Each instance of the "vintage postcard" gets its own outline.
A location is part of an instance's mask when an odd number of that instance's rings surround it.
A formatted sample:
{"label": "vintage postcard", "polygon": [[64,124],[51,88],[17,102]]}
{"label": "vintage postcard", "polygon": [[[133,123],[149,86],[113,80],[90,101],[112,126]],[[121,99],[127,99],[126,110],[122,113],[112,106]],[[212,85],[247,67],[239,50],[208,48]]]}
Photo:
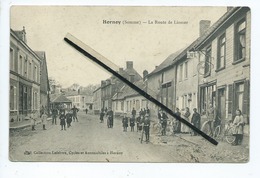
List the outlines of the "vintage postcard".
{"label": "vintage postcard", "polygon": [[249,7],[230,7],[140,6],[17,6],[10,8],[10,84],[9,157],[10,161],[79,162],[95,162],[208,163],[245,163],[249,161],[250,115],[250,85],[251,11]]}

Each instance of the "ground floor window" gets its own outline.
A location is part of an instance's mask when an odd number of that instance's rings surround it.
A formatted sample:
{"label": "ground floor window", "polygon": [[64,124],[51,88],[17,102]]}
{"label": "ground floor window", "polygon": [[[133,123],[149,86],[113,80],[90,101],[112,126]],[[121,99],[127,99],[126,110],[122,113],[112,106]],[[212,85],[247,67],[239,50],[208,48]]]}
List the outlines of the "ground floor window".
{"label": "ground floor window", "polygon": [[121,101],[121,111],[125,110],[124,109],[124,101]]}
{"label": "ground floor window", "polygon": [[10,110],[13,110],[11,111],[17,110],[17,90],[16,86],[12,86],[11,84],[10,89]]}
{"label": "ground floor window", "polygon": [[244,84],[242,81],[241,83],[237,83],[235,86],[235,108],[240,109],[242,112],[243,110],[243,100],[244,96],[243,98],[244,92]]}
{"label": "ground floor window", "polygon": [[207,111],[209,107],[210,103],[213,106],[217,105],[216,104],[216,84],[209,84],[211,85],[201,86],[200,89],[200,111],[201,113]]}
{"label": "ground floor window", "polygon": [[140,101],[138,100],[136,100],[136,110],[140,110]]}

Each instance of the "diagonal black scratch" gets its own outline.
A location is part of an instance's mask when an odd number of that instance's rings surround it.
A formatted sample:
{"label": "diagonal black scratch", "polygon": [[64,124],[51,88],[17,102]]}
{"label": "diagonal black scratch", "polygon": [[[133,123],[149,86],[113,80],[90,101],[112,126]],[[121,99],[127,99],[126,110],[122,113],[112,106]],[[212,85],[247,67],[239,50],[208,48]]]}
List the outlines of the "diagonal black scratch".
{"label": "diagonal black scratch", "polygon": [[144,97],[155,104],[160,107],[169,114],[174,117],[182,123],[183,123],[196,132],[211,143],[215,145],[219,144],[218,143],[217,141],[200,130],[193,125],[192,124],[181,117],[177,115],[170,109],[160,102],[138,87],[122,76],[116,71],[111,68],[89,53],[76,44],[66,37],[64,39],[67,43],[73,47],[82,54],[101,66],[108,71],[121,80],[130,87]]}

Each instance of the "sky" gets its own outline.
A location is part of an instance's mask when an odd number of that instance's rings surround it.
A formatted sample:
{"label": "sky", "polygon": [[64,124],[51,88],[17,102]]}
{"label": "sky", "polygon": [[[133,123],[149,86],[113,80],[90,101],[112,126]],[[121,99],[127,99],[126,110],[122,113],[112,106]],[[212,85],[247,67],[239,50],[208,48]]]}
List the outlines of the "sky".
{"label": "sky", "polygon": [[[143,70],[148,70],[149,73],[171,54],[184,47],[192,43],[199,35],[199,20],[210,20],[212,24],[220,18],[226,11],[226,7],[136,7],[82,6],[12,6],[11,11],[11,21],[10,25],[13,30],[22,30],[24,25],[26,30],[27,43],[34,51],[46,51],[48,72],[49,76],[59,82],[64,88],[76,83],[84,87],[90,84],[98,84],[102,80],[106,79],[112,75],[80,54],[63,40],[68,32],[107,58],[120,67],[126,68],[126,61],[133,61],[135,69],[142,75]],[[140,21],[142,24],[122,24],[124,21]],[[109,21],[120,21],[120,24],[103,24],[104,20]],[[166,24],[155,24],[155,21],[165,21]],[[187,24],[174,24],[174,21],[185,22]],[[168,24],[169,20],[173,24]]]}

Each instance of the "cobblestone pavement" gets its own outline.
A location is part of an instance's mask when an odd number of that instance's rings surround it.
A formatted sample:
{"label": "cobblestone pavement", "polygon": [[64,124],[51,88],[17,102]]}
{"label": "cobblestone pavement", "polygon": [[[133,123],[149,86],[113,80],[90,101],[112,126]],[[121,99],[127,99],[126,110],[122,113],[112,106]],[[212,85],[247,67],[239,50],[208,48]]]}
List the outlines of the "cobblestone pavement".
{"label": "cobblestone pavement", "polygon": [[100,123],[98,116],[90,115],[86,115],[83,113],[79,113],[79,122],[72,122],[72,126],[65,131],[61,131],[59,124],[53,126],[50,121],[46,125],[47,130],[42,130],[42,125],[37,125],[35,131],[31,131],[30,128],[26,128],[18,130],[10,131],[10,141],[9,156],[11,161],[77,161],[100,162],[247,162],[249,158],[248,138],[245,138],[242,146],[232,146],[222,140],[216,147],[199,136],[182,135],[172,136],[169,132],[167,136],[159,136],[154,128],[151,126],[151,142],[147,144],[145,143],[141,144],[139,139],[140,137],[140,132],[130,132],[130,127],[127,132],[123,132],[121,120],[116,118],[114,121],[114,128],[107,128],[106,123]]}

